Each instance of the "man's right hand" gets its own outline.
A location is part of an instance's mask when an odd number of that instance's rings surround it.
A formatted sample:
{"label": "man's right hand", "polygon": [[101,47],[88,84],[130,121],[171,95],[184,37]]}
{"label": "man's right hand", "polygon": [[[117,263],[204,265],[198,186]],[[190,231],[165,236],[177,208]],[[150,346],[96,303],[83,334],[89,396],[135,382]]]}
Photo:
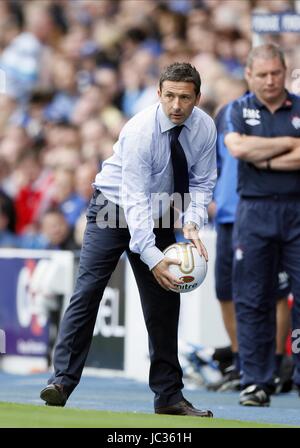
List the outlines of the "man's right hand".
{"label": "man's right hand", "polygon": [[181,263],[179,260],[166,257],[156,265],[152,270],[152,272],[155,278],[160,285],[160,286],[166,290],[170,290],[170,289],[174,291],[175,287],[179,284],[183,284],[184,282],[173,275],[169,270],[169,265],[173,264],[180,265]]}

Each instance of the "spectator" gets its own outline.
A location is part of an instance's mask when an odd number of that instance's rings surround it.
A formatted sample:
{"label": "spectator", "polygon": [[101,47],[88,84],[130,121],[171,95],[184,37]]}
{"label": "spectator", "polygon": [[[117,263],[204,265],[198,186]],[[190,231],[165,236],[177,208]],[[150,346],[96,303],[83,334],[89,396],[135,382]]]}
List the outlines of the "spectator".
{"label": "spectator", "polygon": [[17,214],[16,227],[17,233],[22,233],[34,229],[37,222],[40,218],[48,203],[49,199],[49,193],[48,189],[52,181],[52,175],[42,168],[40,156],[35,150],[30,150],[22,155],[18,161],[17,172],[17,177],[19,184],[19,189],[15,198],[16,216]]}
{"label": "spectator", "polygon": [[100,164],[110,156],[112,155],[112,149],[114,141],[110,137],[109,133],[106,127],[102,121],[96,118],[91,118],[81,125],[82,150],[81,148],[83,159],[87,161],[95,161],[95,163]]}
{"label": "spectator", "polygon": [[79,98],[76,76],[76,70],[74,64],[58,54],[53,60],[52,77],[53,75],[53,86],[56,92],[52,101],[47,108],[46,115],[49,120],[60,122],[70,122],[74,109]]}
{"label": "spectator", "polygon": [[20,239],[20,247],[30,249],[65,250],[76,250],[78,247],[74,240],[71,228],[69,226],[62,212],[54,207],[45,212],[41,219],[39,232],[30,234],[23,235]]}
{"label": "spectator", "polygon": [[28,147],[32,144],[32,142],[25,128],[18,125],[12,124],[7,125],[2,139],[0,145],[0,155],[4,158],[6,162],[12,170],[16,168],[17,162],[23,155],[26,151]]}
{"label": "spectator", "polygon": [[82,197],[76,192],[74,187],[75,181],[74,171],[63,169],[58,169],[54,174],[52,189],[52,198],[53,206],[55,206],[61,211],[70,227],[73,228],[77,220],[83,211],[86,207],[86,199]]}
{"label": "spectator", "polygon": [[54,209],[49,209],[44,215],[41,222],[41,233],[47,241],[46,249],[74,250],[78,249],[73,237],[72,232],[62,212],[58,210]]}
{"label": "spectator", "polygon": [[[49,89],[37,88],[31,92],[30,97],[28,101],[27,107],[21,109],[17,109],[15,113],[11,117],[10,121],[13,125],[18,126],[24,129],[24,134],[27,133],[26,137],[37,143],[43,142],[45,135],[45,110],[46,108],[52,100],[53,96],[53,91]],[[23,144],[27,140],[23,138]]]}
{"label": "spectator", "polygon": [[[69,148],[75,150],[80,151],[81,145],[80,134],[80,130],[77,126],[64,120],[60,121],[53,121],[47,122],[47,126],[45,126],[45,135],[47,148],[51,150],[58,148]],[[46,119],[48,118],[46,112]]]}
{"label": "spectator", "polygon": [[12,201],[5,193],[0,190],[0,248],[7,247],[17,247],[18,241],[15,232],[15,213],[14,206]]}
{"label": "spectator", "polygon": [[93,191],[92,185],[98,171],[98,165],[90,163],[81,164],[77,169],[75,173],[75,190],[78,195],[82,198],[86,206],[87,206],[90,201]]}
{"label": "spectator", "polygon": [[6,71],[7,77],[6,94],[18,101],[26,101],[31,91],[38,83],[42,83],[44,78],[48,76],[44,71],[50,61],[46,59],[46,49],[44,45],[50,40],[54,29],[54,25],[47,3],[35,1],[26,4],[26,23],[25,30],[11,41],[9,45],[2,54],[0,63],[2,69]]}

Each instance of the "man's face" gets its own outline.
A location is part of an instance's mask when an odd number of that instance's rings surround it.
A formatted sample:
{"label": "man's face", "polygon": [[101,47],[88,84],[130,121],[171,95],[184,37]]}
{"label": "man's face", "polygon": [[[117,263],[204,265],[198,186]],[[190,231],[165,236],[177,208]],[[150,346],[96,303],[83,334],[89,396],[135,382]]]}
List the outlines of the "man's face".
{"label": "man's face", "polygon": [[68,233],[68,225],[64,217],[59,214],[55,213],[50,213],[45,215],[42,221],[42,232],[48,239],[53,245],[58,245],[64,242],[67,237]]}
{"label": "man's face", "polygon": [[258,58],[254,60],[251,68],[247,68],[245,74],[250,90],[254,92],[257,97],[264,102],[269,103],[276,102],[283,95],[285,87],[285,77],[286,71],[278,57],[272,59]]}
{"label": "man's face", "polygon": [[183,123],[189,116],[192,112],[194,106],[198,105],[200,98],[200,94],[196,96],[195,89],[195,85],[191,82],[181,82],[167,81],[167,80],[162,83],[162,88],[158,90],[158,96],[159,94],[161,104],[164,112],[167,116],[174,124],[179,125]]}

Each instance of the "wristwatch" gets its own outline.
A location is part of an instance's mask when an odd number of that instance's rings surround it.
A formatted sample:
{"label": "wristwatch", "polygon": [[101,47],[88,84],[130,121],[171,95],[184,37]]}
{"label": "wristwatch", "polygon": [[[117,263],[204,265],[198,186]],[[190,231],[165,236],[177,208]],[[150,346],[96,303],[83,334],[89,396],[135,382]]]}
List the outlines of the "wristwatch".
{"label": "wristwatch", "polygon": [[193,225],[196,230],[198,231],[200,230],[199,226],[194,222],[192,221],[188,221],[184,223],[184,227],[186,225]]}

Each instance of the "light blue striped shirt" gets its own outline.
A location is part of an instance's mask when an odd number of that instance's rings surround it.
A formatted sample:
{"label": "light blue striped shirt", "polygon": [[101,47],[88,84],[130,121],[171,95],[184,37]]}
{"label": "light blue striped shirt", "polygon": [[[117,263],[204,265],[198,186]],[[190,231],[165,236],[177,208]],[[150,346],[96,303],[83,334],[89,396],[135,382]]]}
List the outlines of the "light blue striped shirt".
{"label": "light blue striped shirt", "polygon": [[[169,130],[175,126],[164,113],[161,104],[155,104],[137,114],[126,123],[121,132],[118,140],[114,146],[114,154],[103,163],[102,171],[97,174],[94,185],[100,190],[106,198],[123,208],[131,237],[130,242],[130,250],[140,255],[142,261],[146,263],[151,269],[164,258],[163,254],[155,245],[154,220],[158,215],[158,208],[157,193],[168,198],[168,206],[170,202],[170,196],[173,192],[173,169],[170,155]],[[193,221],[201,228],[205,224],[207,215],[206,208],[211,199],[217,176],[216,163],[216,130],[212,118],[199,108],[195,107],[190,115],[184,123],[185,127],[181,131],[179,139],[186,156],[189,173],[189,189],[191,197],[191,201],[184,215],[184,222]]]}

